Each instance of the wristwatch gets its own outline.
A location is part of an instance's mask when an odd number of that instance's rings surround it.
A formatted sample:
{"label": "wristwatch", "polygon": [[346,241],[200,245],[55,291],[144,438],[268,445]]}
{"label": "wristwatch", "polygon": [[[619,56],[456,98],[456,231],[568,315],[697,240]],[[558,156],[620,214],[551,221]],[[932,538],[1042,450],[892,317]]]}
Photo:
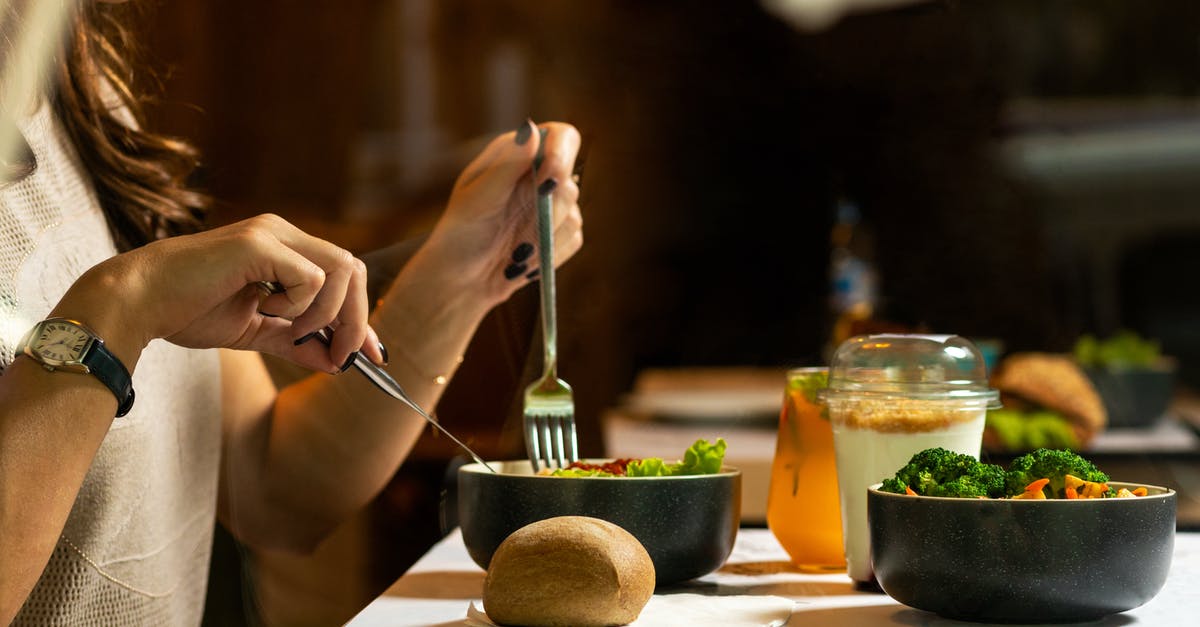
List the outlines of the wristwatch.
{"label": "wristwatch", "polygon": [[36,324],[21,341],[17,355],[26,355],[42,365],[48,371],[60,370],[69,372],[93,375],[112,391],[118,402],[117,418],[126,415],[133,405],[135,395],[130,374],[122,362],[108,350],[103,341],[97,334],[80,322],[64,318],[50,318]]}

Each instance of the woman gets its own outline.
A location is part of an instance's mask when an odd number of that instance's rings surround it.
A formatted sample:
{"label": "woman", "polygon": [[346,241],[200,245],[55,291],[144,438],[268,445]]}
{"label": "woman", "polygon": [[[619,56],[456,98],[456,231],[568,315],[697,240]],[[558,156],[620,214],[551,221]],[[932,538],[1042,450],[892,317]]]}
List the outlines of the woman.
{"label": "woman", "polygon": [[[138,101],[128,89],[132,69],[116,53],[132,43],[108,3],[84,1],[74,8],[39,93],[11,95],[21,40],[48,2],[9,2],[2,11],[4,108],[0,120],[18,141],[16,149],[0,146],[0,235],[6,239],[0,259],[0,624],[199,624],[215,516],[248,546],[305,552],[374,496],[392,476],[425,425],[358,375],[340,375],[355,349],[382,365],[392,357],[388,370],[420,404],[433,406],[443,388],[429,374],[450,375],[482,316],[536,276],[531,199],[533,186],[554,187],[556,264],[570,257],[582,244],[578,190],[569,177],[580,139],[569,124],[526,124],[496,139],[462,172],[437,227],[369,313],[364,264],[335,245],[307,235],[277,216],[262,216],[221,228],[201,229],[205,200],[185,184],[196,160],[187,146],[140,129]],[[322,372],[282,389],[275,388],[258,353],[273,354]],[[44,367],[78,347],[88,360],[109,360],[89,375]],[[325,326],[335,329],[329,346],[306,340]],[[265,294],[260,282],[281,284],[283,293]],[[523,273],[512,272],[514,255],[525,257]],[[530,169],[540,148],[545,157],[535,176]],[[92,336],[103,341],[103,349],[85,346]]]}

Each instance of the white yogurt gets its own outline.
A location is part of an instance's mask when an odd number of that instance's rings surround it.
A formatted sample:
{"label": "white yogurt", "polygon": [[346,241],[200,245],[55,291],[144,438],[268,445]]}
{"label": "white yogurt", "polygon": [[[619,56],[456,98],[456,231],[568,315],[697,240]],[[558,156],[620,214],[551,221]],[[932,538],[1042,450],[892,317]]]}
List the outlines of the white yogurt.
{"label": "white yogurt", "polygon": [[928,448],[940,447],[979,458],[986,411],[983,407],[968,413],[958,412],[962,419],[935,430],[913,431],[897,430],[894,421],[884,431],[871,428],[860,422],[853,426],[833,415],[833,430],[845,549],[848,575],[855,581],[867,582],[873,579],[870,554],[870,537],[867,516],[867,487],[892,476],[910,460],[913,455]]}

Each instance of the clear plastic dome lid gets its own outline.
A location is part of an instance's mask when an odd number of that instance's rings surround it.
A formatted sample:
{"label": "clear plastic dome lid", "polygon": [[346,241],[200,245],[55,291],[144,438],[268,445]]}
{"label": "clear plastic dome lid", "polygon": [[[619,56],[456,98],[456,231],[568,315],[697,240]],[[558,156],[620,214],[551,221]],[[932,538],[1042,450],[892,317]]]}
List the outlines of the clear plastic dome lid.
{"label": "clear plastic dome lid", "polygon": [[840,345],[831,359],[828,387],[821,396],[828,401],[864,399],[894,396],[932,400],[968,400],[985,403],[990,407],[999,407],[998,392],[989,388],[984,358],[978,348],[966,338],[954,335],[879,334],[851,338]]}

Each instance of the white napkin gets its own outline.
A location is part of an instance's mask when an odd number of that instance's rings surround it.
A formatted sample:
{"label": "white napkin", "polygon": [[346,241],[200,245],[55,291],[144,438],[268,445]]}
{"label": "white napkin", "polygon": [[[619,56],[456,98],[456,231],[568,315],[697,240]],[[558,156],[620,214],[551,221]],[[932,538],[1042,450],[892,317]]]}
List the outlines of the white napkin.
{"label": "white napkin", "polygon": [[[794,601],[776,596],[714,596],[686,593],[653,596],[630,627],[674,627],[680,625],[726,627],[780,627],[788,621],[794,608]],[[466,624],[471,627],[497,627],[473,601],[468,608]]]}

